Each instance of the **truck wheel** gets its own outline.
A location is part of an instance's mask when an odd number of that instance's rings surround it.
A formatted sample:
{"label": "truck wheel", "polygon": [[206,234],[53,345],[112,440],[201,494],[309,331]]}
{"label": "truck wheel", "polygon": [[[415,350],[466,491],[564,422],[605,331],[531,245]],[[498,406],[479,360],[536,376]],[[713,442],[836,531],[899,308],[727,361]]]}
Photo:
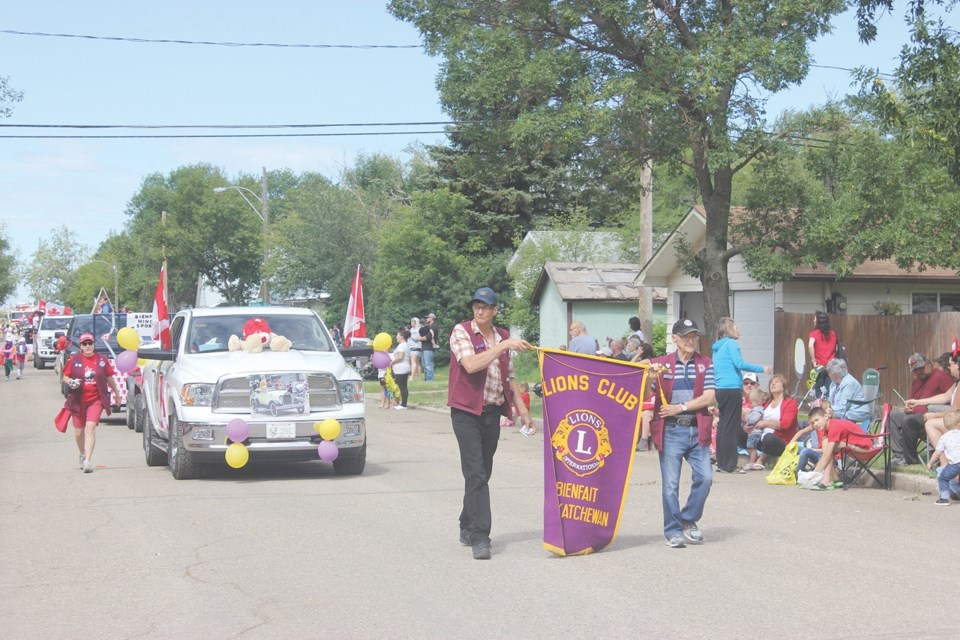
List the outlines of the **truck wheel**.
{"label": "truck wheel", "polygon": [[134,431],[135,425],[134,398],[128,395],[128,401],[126,406],[125,415],[125,420],[127,428]]}
{"label": "truck wheel", "polygon": [[358,456],[351,458],[338,458],[333,461],[334,472],[338,475],[361,475],[365,467],[366,449],[366,443],[364,443]]}
{"label": "truck wheel", "polygon": [[169,453],[168,452],[170,470],[174,478],[178,480],[193,479],[199,477],[199,466],[193,461],[192,456],[188,450],[184,447],[178,419],[175,414],[170,417],[169,438],[170,438]]}
{"label": "truck wheel", "polygon": [[167,454],[157,446],[154,442],[153,428],[150,424],[144,421],[142,432],[143,436],[143,445],[146,464],[150,467],[162,466],[167,464]]}
{"label": "truck wheel", "polygon": [[134,396],[134,404],[133,408],[134,416],[134,431],[139,433],[143,431],[143,427],[145,423],[145,410],[142,395],[138,394]]}
{"label": "truck wheel", "polygon": [[39,358],[35,353],[34,362],[34,367],[38,369],[45,369],[45,361],[41,358]]}

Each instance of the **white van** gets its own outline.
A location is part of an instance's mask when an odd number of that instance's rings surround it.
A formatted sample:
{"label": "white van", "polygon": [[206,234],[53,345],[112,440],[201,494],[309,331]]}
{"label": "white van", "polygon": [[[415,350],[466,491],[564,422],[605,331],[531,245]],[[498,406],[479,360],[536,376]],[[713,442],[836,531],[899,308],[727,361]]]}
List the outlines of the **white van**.
{"label": "white van", "polygon": [[57,356],[56,343],[59,334],[66,334],[73,315],[46,315],[41,318],[39,326],[34,335],[33,352],[33,363],[35,368],[44,369],[48,363],[53,364]]}

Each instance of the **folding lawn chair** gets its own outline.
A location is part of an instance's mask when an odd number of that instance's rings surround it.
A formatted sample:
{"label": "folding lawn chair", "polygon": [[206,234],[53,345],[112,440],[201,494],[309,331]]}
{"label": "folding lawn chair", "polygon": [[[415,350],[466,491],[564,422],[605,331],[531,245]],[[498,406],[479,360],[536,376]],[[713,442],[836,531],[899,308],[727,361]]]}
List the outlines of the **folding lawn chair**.
{"label": "folding lawn chair", "polygon": [[880,487],[887,490],[891,489],[892,472],[891,467],[891,453],[889,435],[889,418],[892,408],[890,403],[883,403],[880,422],[876,423],[876,429],[865,435],[873,441],[872,447],[866,449],[849,444],[846,438],[840,444],[839,451],[840,465],[844,473],[844,490],[859,480],[865,474],[869,474]]}

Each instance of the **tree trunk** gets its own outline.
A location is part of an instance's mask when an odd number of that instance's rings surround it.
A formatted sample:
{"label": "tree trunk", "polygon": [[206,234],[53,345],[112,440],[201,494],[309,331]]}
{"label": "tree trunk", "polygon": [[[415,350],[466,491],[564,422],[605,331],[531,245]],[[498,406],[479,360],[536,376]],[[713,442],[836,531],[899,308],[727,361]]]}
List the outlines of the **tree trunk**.
{"label": "tree trunk", "polygon": [[[639,263],[641,267],[647,263],[652,256],[652,219],[653,215],[652,200],[652,162],[644,162],[641,172],[641,181],[642,189],[640,205],[639,244]],[[653,343],[652,316],[653,311],[652,298],[652,288],[648,287],[639,287],[638,316],[641,322],[641,329],[648,343]]]}
{"label": "tree trunk", "polygon": [[706,227],[705,244],[702,254],[702,272],[700,277],[704,295],[704,306],[705,312],[703,333],[706,339],[702,347],[705,352],[709,353],[711,345],[716,338],[716,330],[719,319],[730,315],[730,290],[728,278],[728,229],[730,214],[730,198],[733,174],[727,167],[714,172],[709,190],[703,190],[706,215]]}

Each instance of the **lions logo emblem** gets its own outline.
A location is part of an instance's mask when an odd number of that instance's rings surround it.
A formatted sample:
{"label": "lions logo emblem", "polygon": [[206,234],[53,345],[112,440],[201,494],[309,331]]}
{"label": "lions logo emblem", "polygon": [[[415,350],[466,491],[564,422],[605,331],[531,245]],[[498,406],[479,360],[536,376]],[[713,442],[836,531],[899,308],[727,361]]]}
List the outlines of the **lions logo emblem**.
{"label": "lions logo emblem", "polygon": [[582,477],[592,474],[604,465],[605,459],[613,453],[608,432],[601,417],[591,411],[579,409],[570,412],[561,420],[551,439],[551,445],[554,449],[556,458],[575,474]]}

